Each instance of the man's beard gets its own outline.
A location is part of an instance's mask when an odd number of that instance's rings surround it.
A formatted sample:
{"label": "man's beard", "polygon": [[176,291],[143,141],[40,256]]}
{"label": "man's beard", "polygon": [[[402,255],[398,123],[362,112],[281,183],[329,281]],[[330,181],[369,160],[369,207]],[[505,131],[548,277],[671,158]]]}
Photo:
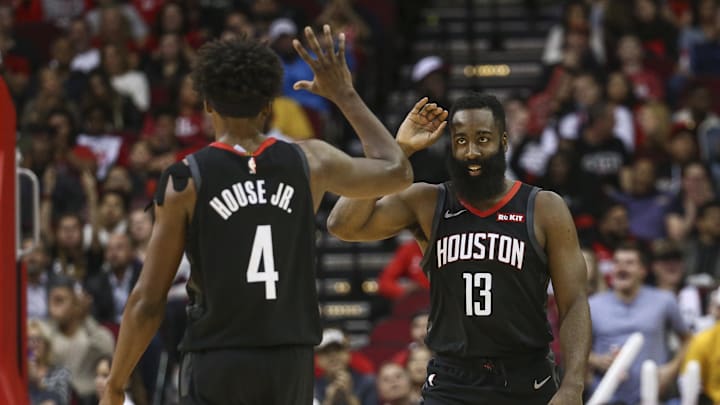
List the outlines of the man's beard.
{"label": "man's beard", "polygon": [[[462,160],[458,160],[450,153],[448,153],[447,165],[449,174],[455,188],[460,198],[467,201],[479,201],[495,197],[503,191],[506,167],[505,155],[500,147],[497,152],[486,158],[466,161]],[[477,164],[481,166],[481,173],[477,176],[470,176],[468,166],[473,164]]]}

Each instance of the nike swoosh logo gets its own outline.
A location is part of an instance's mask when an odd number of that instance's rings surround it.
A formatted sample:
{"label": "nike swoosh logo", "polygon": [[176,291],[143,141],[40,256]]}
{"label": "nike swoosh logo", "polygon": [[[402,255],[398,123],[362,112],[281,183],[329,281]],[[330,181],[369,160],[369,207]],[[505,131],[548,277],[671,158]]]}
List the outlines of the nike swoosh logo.
{"label": "nike swoosh logo", "polygon": [[541,388],[550,380],[551,376],[549,376],[545,378],[545,379],[538,383],[538,382],[536,379],[534,382],[533,387],[535,390],[539,390]]}
{"label": "nike swoosh logo", "polygon": [[451,213],[448,209],[444,214],[444,218],[447,219],[452,218],[458,216],[467,211],[468,210],[463,209],[454,213]]}

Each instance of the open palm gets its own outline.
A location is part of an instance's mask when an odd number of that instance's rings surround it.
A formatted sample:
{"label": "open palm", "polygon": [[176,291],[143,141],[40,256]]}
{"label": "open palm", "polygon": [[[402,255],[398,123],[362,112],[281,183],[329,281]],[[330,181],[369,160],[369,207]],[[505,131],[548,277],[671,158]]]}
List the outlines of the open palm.
{"label": "open palm", "polygon": [[434,103],[428,103],[428,98],[424,97],[416,103],[412,110],[409,112],[399,129],[396,137],[397,141],[406,152],[413,153],[428,147],[437,141],[442,134],[447,122],[448,111]]}

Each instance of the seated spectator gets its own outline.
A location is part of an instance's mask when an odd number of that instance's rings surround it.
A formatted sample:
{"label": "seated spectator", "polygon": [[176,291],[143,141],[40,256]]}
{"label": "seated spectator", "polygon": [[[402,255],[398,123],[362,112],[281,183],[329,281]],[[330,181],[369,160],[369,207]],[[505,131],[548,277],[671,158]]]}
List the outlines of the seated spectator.
{"label": "seated spectator", "polygon": [[410,353],[415,347],[425,347],[425,339],[427,333],[429,314],[428,310],[422,310],[413,315],[410,326],[410,335],[412,340],[408,345],[408,347],[393,355],[392,361],[400,365],[404,366],[407,364]]}
{"label": "seated spectator", "polygon": [[683,167],[682,173],[681,188],[672,205],[666,218],[666,227],[668,238],[678,241],[683,241],[689,236],[696,221],[698,209],[702,205],[711,201],[716,198],[709,169],[705,165],[700,162],[695,161],[687,164]]}
{"label": "seated spectator", "polygon": [[[640,399],[640,376],[642,363],[646,360],[653,360],[658,366],[659,394],[662,398],[669,390],[677,376],[682,356],[671,357],[668,347],[667,335],[671,332],[677,333],[684,342],[691,335],[683,320],[675,298],[671,293],[642,285],[647,273],[646,261],[643,254],[637,245],[629,244],[617,248],[614,256],[616,264],[613,274],[613,290],[597,294],[589,299],[592,322],[593,342],[588,364],[595,378],[589,390],[594,391],[603,375],[611,364],[620,348],[634,332],[641,332],[644,337],[644,344],[629,369],[627,378],[621,382],[611,402],[619,401],[629,404],[637,404]],[[683,350],[679,349],[678,354],[682,354]]]}
{"label": "seated spectator", "polygon": [[152,230],[153,222],[151,214],[143,209],[136,209],[129,214],[129,223],[128,232],[134,248],[134,257],[142,263],[145,261],[145,254]]}
{"label": "seated spectator", "polygon": [[697,287],[691,285],[687,285],[685,278],[687,274],[683,260],[683,252],[681,246],[674,242],[667,240],[657,240],[652,243],[652,272],[654,284],[656,288],[670,292],[676,297],[680,311],[686,325],[693,331],[697,331],[697,323],[702,314],[702,305],[700,292]]}
{"label": "seated spectator", "polygon": [[720,117],[713,110],[713,97],[711,91],[701,81],[693,84],[689,88],[685,107],[675,112],[672,117],[673,123],[684,123],[687,127],[698,131],[702,128],[713,127],[720,125]]}
{"label": "seated spectator", "polygon": [[613,253],[617,247],[629,240],[633,239],[629,231],[629,225],[628,212],[624,205],[617,203],[610,203],[602,207],[598,216],[598,220],[595,231],[592,235],[585,236],[586,241],[585,245],[590,246],[597,260],[600,275],[608,280],[613,270],[614,266]]}
{"label": "seated spectator", "polygon": [[116,191],[108,190],[102,193],[96,207],[94,202],[90,202],[89,207],[91,219],[90,223],[86,224],[83,230],[83,243],[86,249],[92,249],[105,248],[109,241],[111,235],[127,233],[127,223],[126,216],[128,209],[128,204],[126,196]]}
{"label": "seated spectator", "polygon": [[671,134],[671,129],[670,110],[663,102],[657,101],[650,101],[640,105],[635,111],[635,125],[637,129],[638,153],[652,158],[657,162],[662,162],[666,158],[667,152],[667,147]]}
{"label": "seated spectator", "polygon": [[83,280],[90,270],[98,267],[102,261],[102,257],[91,251],[86,251],[83,247],[83,233],[82,235],[83,222],[77,214],[71,213],[65,213],[60,215],[56,222],[55,231],[51,239],[54,243],[51,250],[51,267],[53,275],[61,275],[75,279],[77,281]]}
{"label": "seated spectator", "polygon": [[418,403],[420,403],[421,399],[422,388],[427,378],[427,367],[432,355],[430,351],[427,347],[417,345],[411,348],[408,356],[406,368],[410,381],[412,393],[411,398]]}
{"label": "seated spectator", "polygon": [[82,17],[76,17],[71,22],[68,31],[70,41],[74,48],[74,55],[70,65],[71,70],[81,72],[87,74],[100,66],[100,50],[91,46],[91,29],[86,20]]}
{"label": "seated spectator", "polygon": [[50,258],[44,244],[41,239],[37,244],[30,238],[23,240],[22,245],[23,249],[33,248],[27,253],[21,259],[27,273],[26,299],[27,305],[27,315],[28,319],[34,319],[45,320],[48,316],[47,312],[48,308],[48,285],[51,274],[50,269]]}
{"label": "seated spectator", "polygon": [[86,14],[86,19],[95,34],[99,34],[100,45],[104,45],[110,42],[136,47],[140,47],[146,41],[148,34],[148,28],[133,4],[129,3],[116,3],[111,0],[98,0],[98,6]]}
{"label": "seated spectator", "polygon": [[180,86],[177,103],[177,116],[175,124],[175,133],[179,146],[193,152],[205,146],[209,143],[203,128],[204,113],[202,105],[202,99],[193,87],[193,82],[190,75],[186,75],[182,80]]}
{"label": "seated spectator", "polygon": [[109,235],[105,252],[105,262],[100,272],[88,278],[84,287],[93,299],[92,306],[92,315],[99,322],[105,324],[113,324],[119,326],[128,297],[139,277],[142,265],[134,257],[130,237],[124,233],[117,233]]}
{"label": "seated spectator", "polygon": [[710,328],[699,333],[692,338],[688,346],[686,354],[683,363],[683,373],[687,368],[687,364],[692,361],[698,362],[700,366],[702,390],[705,401],[697,402],[700,404],[720,403],[720,343],[720,304],[720,289],[714,293],[714,302],[715,308],[719,308],[717,312],[714,325]]}
{"label": "seated spectator", "polygon": [[672,73],[678,54],[677,44],[678,36],[677,30],[661,11],[659,2],[652,0],[635,0],[633,29],[636,33],[647,56],[648,67],[652,68],[662,79],[666,78]]}
{"label": "seated spectator", "polygon": [[621,71],[629,78],[633,85],[633,92],[635,97],[641,101],[659,101],[664,99],[664,88],[661,80],[657,73],[645,67],[644,61],[645,53],[640,39],[634,35],[630,34],[622,37],[618,44],[617,50]]}
{"label": "seated spectator", "polygon": [[695,277],[702,275],[709,278],[715,284],[720,283],[720,200],[715,199],[704,204],[698,208],[698,213],[695,222],[695,228],[696,232],[687,240],[685,248],[685,258],[688,273]]}
{"label": "seated spectator", "polygon": [[[593,201],[587,201],[585,195],[581,193],[582,187],[575,157],[571,152],[561,150],[550,157],[547,161],[547,166],[543,169],[544,174],[536,183],[545,189],[553,191],[559,194],[564,200],[573,216],[577,218],[591,212],[591,206]],[[589,225],[577,223],[577,227],[581,228]]]}
{"label": "seated spectator", "polygon": [[588,6],[580,1],[571,1],[566,3],[563,15],[563,19],[560,23],[553,25],[550,29],[546,40],[542,57],[542,62],[548,66],[557,64],[562,62],[563,54],[563,48],[567,32],[591,32],[590,45],[595,60],[600,61],[604,61],[605,55],[603,40],[600,30],[590,30],[590,10]]}
{"label": "seated spectator", "polygon": [[19,119],[20,126],[39,125],[44,124],[47,120],[49,113],[55,109],[66,109],[72,111],[77,115],[77,108],[73,102],[67,99],[59,76],[57,71],[48,67],[40,69],[37,75],[39,84],[39,90],[33,99],[29,100],[22,111],[23,112]]}
{"label": "seated spectator", "polygon": [[420,265],[423,257],[423,253],[416,241],[413,239],[404,243],[398,247],[392,259],[385,267],[378,276],[378,293],[387,299],[394,300],[400,298],[409,292],[419,288],[429,290],[429,283]]}
{"label": "seated spectator", "polygon": [[684,166],[698,159],[699,155],[697,141],[696,137],[691,129],[681,123],[674,125],[670,134],[664,146],[666,158],[662,162],[659,167],[659,181],[662,189],[672,192],[676,194],[680,192],[682,183],[682,174]]}
{"label": "seated spectator", "polygon": [[27,325],[28,353],[28,378],[31,403],[36,404],[69,405],[71,396],[71,375],[68,369],[57,365],[51,357],[52,347],[47,326],[37,320],[29,320]]}
{"label": "seated spectator", "polygon": [[66,277],[57,276],[50,287],[49,308],[51,325],[50,332],[50,339],[52,350],[52,356],[56,359],[58,364],[68,369],[72,375],[72,387],[82,403],[93,400],[95,394],[94,380],[95,374],[95,366],[100,357],[112,355],[114,344],[112,334],[106,329],[98,324],[89,314],[89,303],[83,292],[78,289],[75,281]]}
{"label": "seated spectator", "polygon": [[153,32],[146,44],[145,48],[151,52],[156,50],[160,44],[160,38],[169,34],[178,36],[181,41],[181,45],[184,50],[187,46],[191,49],[197,49],[204,41],[204,36],[202,32],[193,28],[187,8],[185,3],[174,1],[164,1],[159,9],[155,18]]}
{"label": "seated spectator", "polygon": [[700,0],[695,11],[695,21],[682,28],[678,39],[680,58],[678,65],[679,72],[686,75],[693,73],[691,62],[693,53],[696,52],[696,46],[712,40],[717,30],[716,25],[716,19],[718,12],[718,3],[714,0]]}
{"label": "seated spectator", "polygon": [[150,84],[151,98],[152,106],[156,107],[169,104],[175,100],[183,78],[190,72],[190,62],[183,51],[183,44],[181,38],[175,34],[165,34],[160,39],[159,49],[151,58],[144,70]]}
{"label": "seated spectator", "polygon": [[[150,403],[148,400],[148,395],[139,378],[137,373],[133,372],[130,378],[130,382],[125,393],[125,400],[123,405],[146,405]],[[110,373],[112,358],[111,356],[102,356],[97,362],[95,369],[95,390],[97,398],[101,398],[104,393]]]}
{"label": "seated spectator", "polygon": [[630,189],[623,192],[614,191],[609,194],[612,199],[624,205],[628,211],[630,233],[640,240],[649,241],[665,237],[664,220],[672,202],[672,197],[666,193],[658,191],[655,185],[656,183],[655,164],[651,159],[642,157],[635,160],[630,169]]}
{"label": "seated spectator", "polygon": [[407,371],[397,364],[390,362],[381,366],[378,372],[377,379],[377,389],[379,400],[378,404],[383,405],[416,405],[420,403],[413,395],[410,379]]}
{"label": "seated spectator", "polygon": [[108,76],[104,74],[102,70],[93,70],[88,77],[88,87],[83,97],[82,104],[85,109],[85,116],[88,112],[88,109],[94,106],[103,106],[109,115],[103,131],[133,131],[139,129],[142,123],[142,114],[135,106],[131,98],[121,94],[115,90]]}
{"label": "seated spectator", "polygon": [[143,112],[147,111],[150,105],[150,94],[148,80],[144,73],[131,68],[127,49],[123,46],[114,44],[105,44],[102,49],[102,67],[105,74],[109,77],[113,87],[119,94],[129,97],[139,111]]}
{"label": "seated spectator", "polygon": [[316,363],[323,370],[323,374],[315,379],[315,396],[322,405],[374,405],[378,404],[374,376],[357,373],[349,367],[350,361],[350,349],[348,339],[340,329],[324,329],[321,343],[316,348]]}

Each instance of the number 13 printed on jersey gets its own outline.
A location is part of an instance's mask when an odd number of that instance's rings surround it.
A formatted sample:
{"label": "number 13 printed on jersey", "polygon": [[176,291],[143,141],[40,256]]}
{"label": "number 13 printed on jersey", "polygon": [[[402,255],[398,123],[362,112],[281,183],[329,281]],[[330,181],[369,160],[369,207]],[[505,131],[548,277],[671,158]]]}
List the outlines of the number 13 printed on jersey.
{"label": "number 13 printed on jersey", "polygon": [[[465,307],[467,316],[486,316],[491,315],[492,309],[492,298],[491,294],[492,282],[492,273],[470,273],[466,272],[462,274],[465,281]],[[481,301],[474,301],[475,296],[479,297]]]}

